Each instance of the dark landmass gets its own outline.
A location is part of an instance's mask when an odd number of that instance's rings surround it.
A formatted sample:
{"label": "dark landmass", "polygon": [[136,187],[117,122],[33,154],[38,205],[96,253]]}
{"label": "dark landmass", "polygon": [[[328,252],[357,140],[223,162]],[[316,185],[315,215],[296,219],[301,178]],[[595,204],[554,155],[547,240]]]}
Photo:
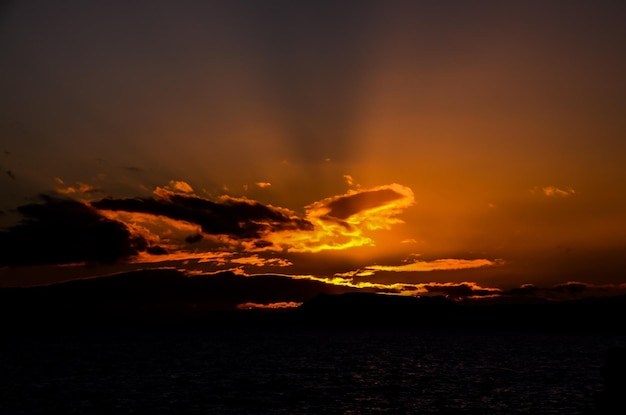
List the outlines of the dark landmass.
{"label": "dark landmass", "polygon": [[[38,287],[0,289],[0,324],[3,331],[39,332],[46,331],[83,331],[202,330],[246,328],[358,330],[362,329],[452,331],[510,331],[572,333],[603,333],[626,334],[623,318],[626,314],[626,296],[589,298],[573,301],[554,302],[543,300],[522,303],[482,300],[459,302],[441,296],[415,297],[385,295],[358,289],[331,285],[316,281],[273,275],[243,276],[227,272],[214,275],[189,277],[178,271],[166,269],[141,271]],[[303,302],[299,308],[285,310],[239,310],[236,306],[246,303],[266,304],[286,301]]]}
{"label": "dark landmass", "polygon": [[400,297],[377,294],[357,293],[349,293],[340,295],[320,295],[292,312],[296,321],[308,327],[325,328],[366,328],[410,330],[449,331],[511,331],[569,333],[626,333],[622,316],[626,315],[626,297],[587,298],[583,300],[563,302],[513,303],[474,302],[461,304],[440,296],[434,297]]}

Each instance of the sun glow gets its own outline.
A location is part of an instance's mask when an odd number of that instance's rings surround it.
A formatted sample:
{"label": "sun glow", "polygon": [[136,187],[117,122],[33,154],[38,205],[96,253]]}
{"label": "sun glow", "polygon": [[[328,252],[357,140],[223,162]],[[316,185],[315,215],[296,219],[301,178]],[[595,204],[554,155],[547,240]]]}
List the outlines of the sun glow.
{"label": "sun glow", "polygon": [[284,248],[289,252],[318,252],[326,250],[343,250],[355,247],[374,245],[374,241],[363,233],[370,230],[389,229],[393,224],[403,223],[397,216],[414,203],[414,195],[410,188],[397,184],[393,184],[369,189],[352,190],[345,194],[327,198],[307,206],[306,219],[313,224],[313,230],[309,231],[285,232],[278,232],[267,236],[268,240],[275,244]]}

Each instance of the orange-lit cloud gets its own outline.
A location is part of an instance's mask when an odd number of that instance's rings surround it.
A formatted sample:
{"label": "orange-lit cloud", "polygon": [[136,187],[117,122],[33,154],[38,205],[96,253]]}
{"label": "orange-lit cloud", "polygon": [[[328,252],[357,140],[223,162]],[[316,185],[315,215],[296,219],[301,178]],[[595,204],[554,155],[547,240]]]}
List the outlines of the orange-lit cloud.
{"label": "orange-lit cloud", "polygon": [[414,203],[414,196],[410,188],[397,184],[392,184],[368,189],[352,190],[345,194],[327,198],[307,206],[306,220],[314,225],[312,231],[280,232],[265,236],[269,241],[292,252],[319,252],[325,250],[341,250],[356,246],[374,245],[374,241],[364,234],[368,230],[388,229],[393,225],[403,222],[396,217]]}
{"label": "orange-lit cloud", "polygon": [[193,189],[189,184],[184,181],[170,180],[169,185],[170,188],[177,191],[185,193],[193,193]]}
{"label": "orange-lit cloud", "polygon": [[[143,199],[104,199],[91,204],[102,211],[110,218],[122,221],[154,243],[168,244],[171,249],[174,242],[196,243],[212,235],[211,241],[224,243],[228,248],[252,252],[259,251],[317,252],[325,250],[340,250],[375,243],[365,232],[380,229],[389,229],[392,225],[403,222],[396,217],[415,202],[412,190],[397,183],[368,189],[352,190],[345,194],[327,198],[307,206],[305,217],[300,217],[288,209],[262,204],[253,200],[223,195],[215,202],[197,196],[175,192],[169,188],[157,187],[154,191],[155,198]],[[182,190],[187,190],[185,186],[176,184]]]}
{"label": "orange-lit cloud", "polygon": [[407,264],[399,265],[371,265],[366,267],[366,270],[379,271],[404,272],[420,272],[444,270],[457,270],[475,268],[498,265],[503,262],[499,260],[477,259],[468,260],[464,259],[438,259],[431,261],[415,261]]}
{"label": "orange-lit cloud", "polygon": [[65,187],[60,187],[56,189],[56,193],[64,195],[69,195],[81,193],[84,194],[101,192],[101,189],[95,187],[91,185],[80,182],[76,182],[75,186],[65,186],[65,182],[60,178],[56,177],[55,180],[58,184]]}
{"label": "orange-lit cloud", "polygon": [[285,267],[293,265],[291,262],[283,258],[263,258],[259,256],[255,254],[253,255],[236,258],[231,259],[230,262],[236,264],[248,265],[252,265],[260,267],[265,266],[272,266]]}
{"label": "orange-lit cloud", "polygon": [[187,221],[174,219],[163,215],[155,215],[148,213],[125,211],[120,211],[101,209],[99,212],[110,219],[117,220],[138,228],[141,227],[145,228],[146,236],[151,234],[151,237],[168,236],[178,232],[188,235],[197,232],[200,227]]}
{"label": "orange-lit cloud", "polygon": [[[46,215],[52,215],[58,219],[55,228],[61,236],[65,229],[76,230],[76,238],[49,235],[49,242],[53,244],[55,238],[67,242],[73,251],[82,252],[87,248],[79,240],[81,223],[85,221],[97,223],[96,230],[112,240],[119,251],[106,258],[93,254],[97,260],[113,262],[120,260],[133,263],[141,263],[191,260],[220,265],[284,267],[293,265],[290,260],[279,255],[270,258],[250,253],[263,251],[312,252],[346,249],[352,247],[375,244],[366,232],[379,229],[387,229],[401,221],[397,216],[414,203],[413,192],[407,187],[395,184],[367,189],[352,190],[345,194],[330,197],[308,205],[303,218],[290,209],[266,205],[250,199],[222,196],[214,201],[188,193],[192,187],[181,181],[170,181],[168,186],[155,188],[152,197],[118,199],[108,198],[90,202],[66,199],[44,198],[43,203],[23,206],[17,209],[23,216],[36,218],[27,225],[34,227],[41,221],[41,232],[45,232]],[[81,262],[81,256],[71,259],[59,254],[68,248],[57,243],[59,258],[33,259],[35,264]],[[9,246],[9,237],[26,237],[26,225],[19,225],[6,233],[4,243]],[[108,252],[95,240],[89,241],[90,249]],[[28,263],[27,242],[24,238],[23,250],[21,262]],[[85,185],[77,191],[90,192],[92,187]],[[365,270],[357,275],[361,276],[376,270]],[[61,179],[57,179],[58,184],[65,184]]]}
{"label": "orange-lit cloud", "polygon": [[358,277],[366,277],[375,275],[375,272],[372,270],[363,269],[359,269],[357,270],[344,272],[342,273],[335,273],[334,275],[335,277],[346,278],[351,279],[349,278]]}
{"label": "orange-lit cloud", "polygon": [[574,189],[570,187],[563,188],[559,188],[555,186],[548,186],[541,189],[544,195],[550,197],[567,197],[572,195],[576,193]]}
{"label": "orange-lit cloud", "polygon": [[260,188],[267,188],[271,186],[271,183],[267,182],[258,182],[254,184]]}
{"label": "orange-lit cloud", "polygon": [[[364,289],[371,289],[371,291],[401,293],[407,285],[402,283],[387,284],[362,281],[356,282],[350,277],[337,276],[341,274],[337,274],[332,277],[321,277],[310,275],[292,275],[289,277],[296,279],[301,279],[322,282],[327,284],[351,288]],[[414,286],[409,284],[412,288]]]}
{"label": "orange-lit cloud", "polygon": [[[183,221],[195,225],[206,235],[221,235],[232,241],[259,240],[265,235],[273,232],[284,231],[309,230],[313,228],[312,224],[298,217],[290,210],[263,204],[249,199],[224,196],[220,197],[218,201],[213,201],[192,195],[178,193],[162,188],[157,188],[154,192],[156,198],[130,199],[105,199],[91,203],[95,207],[102,210],[133,212],[165,217],[179,221]],[[259,245],[266,246],[267,240]]]}
{"label": "orange-lit cloud", "polygon": [[183,250],[174,250],[161,254],[152,254],[149,252],[141,252],[129,262],[136,263],[145,263],[143,264],[170,262],[174,262],[197,261],[197,263],[210,263],[222,267],[227,266],[232,253],[228,252],[212,251],[198,252]]}
{"label": "orange-lit cloud", "polygon": [[153,192],[158,195],[162,190],[178,192],[183,193],[193,193],[193,188],[187,182],[180,180],[170,180],[168,184],[165,188],[157,187]]}

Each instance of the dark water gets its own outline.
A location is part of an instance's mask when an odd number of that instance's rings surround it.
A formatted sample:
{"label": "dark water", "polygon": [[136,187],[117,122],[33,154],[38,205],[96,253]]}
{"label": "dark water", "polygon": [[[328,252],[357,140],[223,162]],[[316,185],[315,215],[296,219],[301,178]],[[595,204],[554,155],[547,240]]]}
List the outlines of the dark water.
{"label": "dark water", "polygon": [[364,414],[370,413],[547,414],[576,414],[591,404],[594,394],[602,389],[600,370],[607,348],[626,344],[624,337],[556,335],[353,332],[247,332],[188,333],[94,334],[47,336],[11,336],[0,339],[0,414],[64,413],[69,414],[109,413],[114,414],[149,413],[239,414],[250,413],[284,414],[311,413]]}

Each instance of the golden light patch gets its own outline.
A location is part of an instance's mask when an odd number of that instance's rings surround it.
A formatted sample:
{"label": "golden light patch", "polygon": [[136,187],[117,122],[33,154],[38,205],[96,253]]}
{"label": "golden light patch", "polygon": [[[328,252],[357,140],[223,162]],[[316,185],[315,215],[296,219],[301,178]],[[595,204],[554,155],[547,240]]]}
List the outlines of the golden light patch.
{"label": "golden light patch", "polygon": [[247,265],[251,265],[260,267],[265,266],[274,266],[285,267],[293,265],[291,262],[283,258],[262,258],[255,254],[254,255],[231,259],[230,262],[236,264]]}
{"label": "golden light patch", "polygon": [[284,231],[267,235],[266,239],[276,246],[282,247],[290,252],[318,252],[326,250],[343,250],[353,247],[374,245],[374,241],[363,233],[370,230],[388,229],[393,225],[403,222],[396,217],[414,203],[414,195],[410,188],[397,184],[392,184],[368,189],[352,190],[345,194],[327,198],[312,204],[306,207],[306,220],[313,224],[313,231]]}
{"label": "golden light patch", "polygon": [[184,193],[193,193],[193,189],[188,183],[184,181],[170,180],[169,185],[170,188],[176,191]]}
{"label": "golden light patch", "polygon": [[130,262],[135,263],[154,263],[171,262],[196,261],[199,263],[211,263],[217,266],[225,266],[229,263],[229,259],[232,255],[232,253],[226,252],[198,252],[180,251],[168,252],[167,254],[157,255],[145,252],[141,252]]}
{"label": "golden light patch", "polygon": [[438,259],[431,261],[415,261],[411,263],[396,266],[376,265],[367,266],[366,269],[376,271],[407,272],[422,272],[442,270],[457,270],[475,268],[497,265],[501,263],[501,261],[494,261],[486,259],[475,259],[471,260],[459,259]]}

